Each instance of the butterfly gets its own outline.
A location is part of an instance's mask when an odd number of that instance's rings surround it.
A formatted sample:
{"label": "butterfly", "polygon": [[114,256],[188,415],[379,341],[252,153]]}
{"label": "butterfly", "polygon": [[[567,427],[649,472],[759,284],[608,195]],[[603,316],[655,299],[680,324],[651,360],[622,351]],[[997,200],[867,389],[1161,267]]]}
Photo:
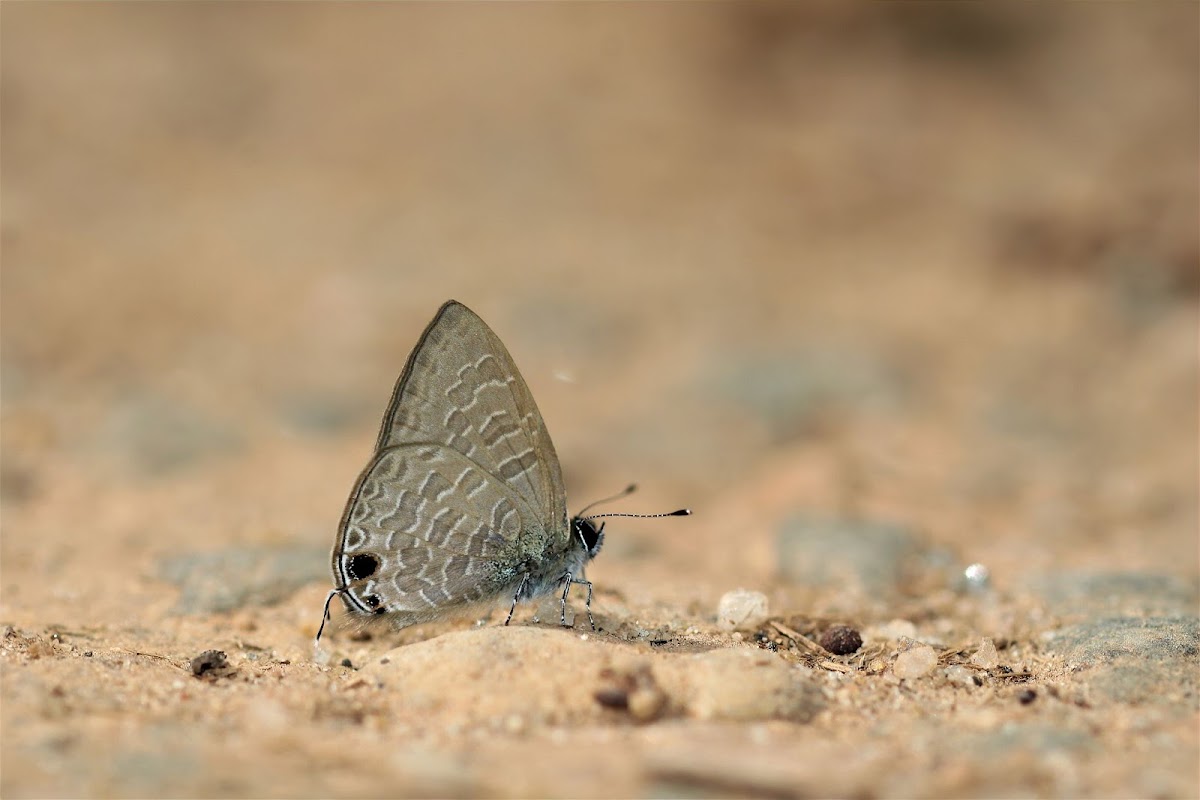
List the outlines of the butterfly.
{"label": "butterfly", "polygon": [[651,515],[614,514],[568,517],[563,479],[556,451],[531,392],[501,340],[474,312],[454,300],[441,306],[410,355],[389,402],[372,457],[360,475],[345,506],[330,559],[335,587],[327,598],[318,642],[333,598],[339,595],[351,616],[386,616],[397,628],[436,620],[472,607],[511,598],[506,625],[518,604],[562,589],[560,622],[566,626],[566,601],[572,584],[587,587],[586,611],[593,630],[592,585],[584,576],[584,567],[599,553],[604,541],[604,523],[594,524],[600,516],[683,516],[690,510]]}

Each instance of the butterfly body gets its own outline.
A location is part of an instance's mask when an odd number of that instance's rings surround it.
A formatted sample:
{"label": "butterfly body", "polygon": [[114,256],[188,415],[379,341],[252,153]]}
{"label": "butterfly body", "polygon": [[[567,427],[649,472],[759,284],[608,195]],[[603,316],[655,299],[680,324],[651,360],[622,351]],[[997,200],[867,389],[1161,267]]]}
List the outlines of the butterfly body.
{"label": "butterfly body", "polygon": [[421,337],[397,383],[384,418],[374,454],[356,483],[343,514],[331,561],[335,589],[352,615],[386,616],[398,627],[435,620],[488,603],[529,600],[563,588],[582,581],[583,568],[598,552],[604,536],[588,519],[568,519],[561,471],[555,450],[533,397],[503,344],[481,319],[463,305],[453,301],[444,304]]}

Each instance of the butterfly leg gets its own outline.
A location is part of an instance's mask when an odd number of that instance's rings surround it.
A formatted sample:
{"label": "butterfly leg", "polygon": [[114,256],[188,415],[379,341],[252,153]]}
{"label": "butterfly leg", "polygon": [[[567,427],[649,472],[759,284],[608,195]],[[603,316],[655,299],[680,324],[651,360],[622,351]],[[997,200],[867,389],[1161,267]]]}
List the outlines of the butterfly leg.
{"label": "butterfly leg", "polygon": [[586,580],[575,579],[572,573],[567,572],[563,577],[564,588],[561,598],[561,614],[560,621],[563,626],[567,626],[565,615],[566,602],[569,591],[572,584],[579,584],[588,586],[588,593],[586,601],[586,608],[590,624],[593,631],[596,630],[593,616],[590,610],[590,606],[593,592],[591,582]]}
{"label": "butterfly leg", "polygon": [[526,573],[523,578],[514,595],[510,610],[506,618],[504,625],[507,626],[511,620],[517,603],[529,580],[529,573]]}
{"label": "butterfly leg", "polygon": [[565,615],[566,603],[569,590],[573,581],[573,573],[567,572],[562,579],[564,586],[561,598],[561,607],[560,622],[563,627],[567,626]]}
{"label": "butterfly leg", "polygon": [[586,585],[588,593],[586,599],[585,606],[591,628],[594,632],[596,629],[594,619],[590,607],[593,591],[592,583],[590,581],[582,580],[573,580],[572,582]]}

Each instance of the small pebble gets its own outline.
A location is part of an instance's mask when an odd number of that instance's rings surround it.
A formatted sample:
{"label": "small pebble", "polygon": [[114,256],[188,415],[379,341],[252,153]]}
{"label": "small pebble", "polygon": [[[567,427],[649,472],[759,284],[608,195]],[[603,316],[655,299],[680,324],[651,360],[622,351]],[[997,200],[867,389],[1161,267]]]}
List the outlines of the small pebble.
{"label": "small pebble", "polygon": [[223,651],[215,650],[207,650],[192,659],[190,663],[190,667],[193,675],[200,676],[207,672],[221,669],[227,666],[227,656]]}
{"label": "small pebble", "polygon": [[631,692],[628,697],[628,711],[633,718],[641,722],[647,722],[658,718],[666,706],[667,702],[667,696],[656,684],[640,685]]}
{"label": "small pebble", "polygon": [[644,664],[630,670],[603,669],[600,674],[601,686],[593,695],[598,704],[606,708],[628,711],[631,717],[640,722],[647,722],[658,718],[666,708],[668,697],[659,686],[649,667]]}
{"label": "small pebble", "polygon": [[768,599],[762,592],[739,589],[724,593],[719,602],[717,613],[717,626],[723,630],[728,631],[755,627],[766,621],[768,614]]}
{"label": "small pebble", "polygon": [[993,641],[989,638],[984,638],[976,653],[971,658],[971,663],[985,669],[991,669],[997,666],[999,662],[997,650]]}
{"label": "small pebble", "polygon": [[26,649],[26,655],[32,659],[38,659],[47,656],[52,656],[55,652],[53,644],[44,640],[38,639],[29,643]]}
{"label": "small pebble", "polygon": [[946,668],[945,675],[948,681],[952,684],[966,688],[974,688],[978,685],[976,682],[976,678],[972,671],[961,665],[954,665]]}
{"label": "small pebble", "polygon": [[1018,696],[1019,702],[1023,705],[1028,705],[1032,703],[1036,700],[1037,694],[1035,690],[1031,689],[1024,689]]}
{"label": "small pebble", "polygon": [[973,563],[964,569],[962,578],[964,587],[969,591],[978,592],[982,592],[986,590],[990,587],[990,572],[987,566],[981,563]]}
{"label": "small pebble", "polygon": [[897,678],[908,679],[923,677],[933,670],[937,663],[937,654],[932,647],[925,645],[919,645],[899,654],[893,666],[893,672]]}
{"label": "small pebble", "polygon": [[862,645],[862,638],[858,631],[845,625],[835,625],[826,630],[820,641],[820,645],[829,652],[836,655],[844,655],[856,652]]}
{"label": "small pebble", "polygon": [[340,662],[341,666],[349,668],[353,668],[352,661],[348,658],[343,658]]}
{"label": "small pebble", "polygon": [[613,686],[606,686],[597,690],[594,694],[594,698],[598,704],[603,707],[618,710],[624,710],[628,708],[629,702],[629,695],[627,690],[621,687]]}

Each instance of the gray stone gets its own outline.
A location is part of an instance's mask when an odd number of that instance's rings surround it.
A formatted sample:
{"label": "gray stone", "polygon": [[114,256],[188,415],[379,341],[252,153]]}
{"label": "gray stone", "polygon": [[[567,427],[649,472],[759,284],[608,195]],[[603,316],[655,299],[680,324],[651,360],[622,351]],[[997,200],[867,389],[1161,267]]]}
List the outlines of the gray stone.
{"label": "gray stone", "polygon": [[963,751],[973,752],[981,758],[1001,758],[1015,751],[1026,751],[1043,757],[1047,754],[1057,752],[1077,753],[1096,750],[1100,745],[1094,737],[1085,731],[1042,723],[1008,723],[996,729],[962,736]]}
{"label": "gray stone", "polygon": [[908,393],[908,378],[899,367],[873,352],[846,346],[829,345],[818,349],[763,354],[746,357],[745,353],[718,360],[720,371],[708,378],[705,390],[726,398],[766,422],[777,441],[791,439],[819,426],[823,417],[854,411],[890,410],[901,406]]}
{"label": "gray stone", "polygon": [[374,420],[379,414],[378,410],[359,399],[340,394],[313,391],[301,393],[292,393],[281,399],[277,406],[277,412],[282,422],[290,429],[303,434],[320,435],[337,434]]}
{"label": "gray stone", "polygon": [[918,565],[924,551],[916,538],[904,528],[891,524],[861,520],[797,516],[785,522],[777,538],[778,570],[783,577],[801,584],[815,586],[851,585],[875,595],[891,595],[899,589],[908,571]]}
{"label": "gray stone", "polygon": [[1079,667],[1090,667],[1128,657],[1146,661],[1166,661],[1182,659],[1196,660],[1200,652],[1200,618],[1194,617],[1152,618],[1108,618],[1059,629],[1047,637],[1049,651],[1063,655],[1069,664]]}
{"label": "gray stone", "polygon": [[139,393],[118,404],[100,434],[100,444],[113,450],[126,461],[134,472],[150,478],[178,472],[203,459],[236,451],[244,444],[240,432],[230,425],[197,409],[151,393]]}
{"label": "gray stone", "polygon": [[1026,588],[1038,596],[1049,612],[1062,616],[1078,615],[1097,616],[1166,616],[1194,614],[1200,609],[1200,590],[1195,579],[1187,580],[1175,576],[1138,572],[1097,572],[1071,571],[1032,575],[1025,583]]}
{"label": "gray stone", "polygon": [[1151,618],[1112,618],[1093,621],[1060,629],[1046,635],[1046,651],[1062,656],[1070,668],[1080,672],[1079,677],[1097,697],[1124,703],[1150,702],[1181,705],[1193,709],[1200,708],[1200,617],[1155,617]]}
{"label": "gray stone", "polygon": [[198,614],[227,611],[248,606],[269,605],[282,601],[303,586],[328,578],[328,549],[324,547],[300,546],[269,547],[265,546],[231,547],[217,552],[183,554],[161,559],[158,576],[181,589],[174,611],[181,614]]}

